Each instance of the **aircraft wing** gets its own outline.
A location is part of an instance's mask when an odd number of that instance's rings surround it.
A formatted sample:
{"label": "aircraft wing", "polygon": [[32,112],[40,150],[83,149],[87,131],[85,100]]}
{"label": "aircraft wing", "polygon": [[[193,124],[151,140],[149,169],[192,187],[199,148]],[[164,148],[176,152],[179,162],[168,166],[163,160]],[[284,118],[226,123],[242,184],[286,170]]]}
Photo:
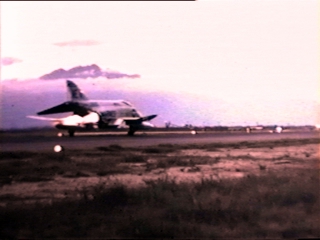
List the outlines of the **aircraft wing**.
{"label": "aircraft wing", "polygon": [[76,126],[88,124],[96,124],[99,120],[100,118],[98,114],[94,112],[92,112],[83,117],[80,116],[75,114],[67,117],[61,118],[51,118],[35,116],[28,116],[26,117],[40,120],[52,121],[60,124],[66,126]]}
{"label": "aircraft wing", "polygon": [[58,113],[73,112],[81,116],[84,116],[88,114],[89,112],[87,108],[83,106],[76,102],[67,102],[63,103],[54,107],[47,109],[37,113],[39,115],[53,114]]}
{"label": "aircraft wing", "polygon": [[39,120],[52,121],[58,121],[61,119],[57,118],[49,118],[45,117],[33,116],[28,116],[26,117]]}

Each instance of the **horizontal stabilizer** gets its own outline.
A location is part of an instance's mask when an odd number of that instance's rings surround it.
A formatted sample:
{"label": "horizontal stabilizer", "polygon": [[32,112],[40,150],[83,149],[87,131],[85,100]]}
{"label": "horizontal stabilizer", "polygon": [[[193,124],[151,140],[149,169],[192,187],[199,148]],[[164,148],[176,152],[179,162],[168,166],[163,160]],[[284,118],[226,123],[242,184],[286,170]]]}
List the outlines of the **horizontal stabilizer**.
{"label": "horizontal stabilizer", "polygon": [[144,117],[143,116],[142,121],[149,121],[155,118],[156,117],[158,116],[156,115],[151,115],[149,116]]}
{"label": "horizontal stabilizer", "polygon": [[148,116],[139,118],[125,118],[123,119],[127,125],[131,125],[140,124],[145,121],[149,121],[156,117],[158,115],[152,115]]}
{"label": "horizontal stabilizer", "polygon": [[51,108],[45,110],[37,113],[39,115],[53,114],[57,113],[74,112],[80,115],[81,116],[87,115],[88,114],[88,110],[77,103],[75,102],[66,102]]}

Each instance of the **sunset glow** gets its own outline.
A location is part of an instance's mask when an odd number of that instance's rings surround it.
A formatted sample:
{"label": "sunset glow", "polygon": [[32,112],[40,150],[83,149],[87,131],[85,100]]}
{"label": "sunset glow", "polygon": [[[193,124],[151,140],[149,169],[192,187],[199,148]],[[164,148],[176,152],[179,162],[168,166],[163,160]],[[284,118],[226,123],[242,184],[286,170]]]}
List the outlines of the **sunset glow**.
{"label": "sunset glow", "polygon": [[69,69],[76,66],[96,64],[105,70],[109,69],[130,74],[140,74],[140,79],[123,81],[122,88],[159,92],[180,92],[201,96],[209,101],[213,97],[233,103],[252,100],[253,109],[259,109],[263,102],[270,101],[276,104],[282,101],[298,100],[319,102],[319,2],[314,0],[308,1],[248,1],[232,1],[163,2],[6,2],[1,2],[1,80],[16,79],[20,80],[35,79],[58,68]]}

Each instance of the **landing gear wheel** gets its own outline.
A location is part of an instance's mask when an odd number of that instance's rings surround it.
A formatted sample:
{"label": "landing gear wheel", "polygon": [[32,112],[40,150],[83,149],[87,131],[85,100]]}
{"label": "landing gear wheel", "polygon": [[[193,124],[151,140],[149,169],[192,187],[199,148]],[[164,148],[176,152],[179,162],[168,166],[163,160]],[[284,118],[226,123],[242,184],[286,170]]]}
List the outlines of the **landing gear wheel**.
{"label": "landing gear wheel", "polygon": [[74,137],[74,135],[75,131],[71,130],[68,130],[69,137]]}
{"label": "landing gear wheel", "polygon": [[130,129],[127,134],[129,136],[133,136],[135,132],[135,130],[131,129]]}

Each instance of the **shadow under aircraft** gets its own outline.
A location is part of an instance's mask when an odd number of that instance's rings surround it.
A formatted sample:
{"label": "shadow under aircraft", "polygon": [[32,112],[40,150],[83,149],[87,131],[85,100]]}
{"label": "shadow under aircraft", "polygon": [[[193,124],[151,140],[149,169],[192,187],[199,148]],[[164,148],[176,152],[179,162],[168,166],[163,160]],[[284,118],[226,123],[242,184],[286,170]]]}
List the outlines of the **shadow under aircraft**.
{"label": "shadow under aircraft", "polygon": [[72,112],[73,114],[64,118],[51,118],[36,116],[29,116],[27,117],[42,120],[53,121],[56,128],[68,131],[69,136],[74,136],[75,131],[91,131],[97,129],[112,129],[124,127],[128,127],[127,135],[132,136],[137,130],[144,130],[155,126],[149,122],[158,115],[141,116],[143,115],[129,102],[124,100],[89,100],[76,84],[70,80],[66,80],[70,100],[61,104],[45,110],[38,112],[37,115],[42,115]]}

